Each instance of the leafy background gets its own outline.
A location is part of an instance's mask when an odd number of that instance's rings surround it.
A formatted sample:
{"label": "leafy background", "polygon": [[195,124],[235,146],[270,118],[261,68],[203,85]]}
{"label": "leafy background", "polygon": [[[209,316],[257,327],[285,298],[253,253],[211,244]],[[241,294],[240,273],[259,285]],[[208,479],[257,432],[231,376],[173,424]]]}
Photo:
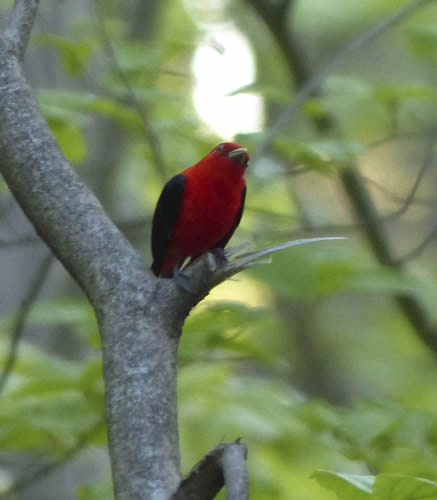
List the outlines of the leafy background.
{"label": "leafy background", "polygon": [[[271,264],[255,268],[218,287],[193,313],[185,326],[179,357],[180,432],[184,472],[218,442],[242,437],[247,446],[252,499],[367,498],[402,500],[437,497],[437,429],[436,350],[422,342],[416,325],[408,322],[393,299],[398,293],[415,299],[430,324],[435,323],[435,163],[437,8],[433,2],[355,53],[327,75],[320,93],[307,101],[298,116],[273,138],[272,148],[262,149],[266,135],[307,77],[315,73],[356,36],[402,6],[398,0],[368,0],[364,2],[305,0],[291,2],[283,23],[295,52],[287,53],[281,45],[279,21],[266,22],[281,2],[263,1],[67,1],[44,0],[25,66],[45,115],[67,158],[92,187],[115,222],[149,262],[149,237],[152,212],[164,180],[194,162],[220,141],[231,139],[200,118],[192,98],[197,82],[192,61],[201,46],[224,56],[219,33],[228,30],[243,36],[257,67],[255,80],[227,94],[258,96],[263,107],[259,131],[238,133],[234,139],[250,148],[255,157],[248,172],[248,205],[233,244],[248,240],[257,248],[297,237],[316,235],[347,235],[347,240],[294,248],[275,256]],[[17,498],[110,499],[110,474],[103,417],[103,391],[98,330],[90,306],[59,264],[47,260],[47,253],[2,183],[0,187],[0,363],[5,367],[11,358],[11,338],[17,338],[18,351],[6,383],[0,382],[0,486]],[[368,219],[355,217],[353,197],[343,189],[345,172],[356,171],[363,190],[370,193],[393,265],[380,265],[368,240]],[[11,2],[0,1],[0,24],[4,25]],[[220,68],[214,78],[225,78]]]}

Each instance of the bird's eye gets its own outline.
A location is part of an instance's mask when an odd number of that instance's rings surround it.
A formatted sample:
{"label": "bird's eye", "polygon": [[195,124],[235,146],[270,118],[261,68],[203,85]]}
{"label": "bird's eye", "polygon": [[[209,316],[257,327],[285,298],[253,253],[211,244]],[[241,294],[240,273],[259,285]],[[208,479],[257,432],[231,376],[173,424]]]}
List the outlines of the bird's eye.
{"label": "bird's eye", "polygon": [[221,151],[225,149],[223,148],[226,147],[222,144],[221,144],[217,146],[216,149],[217,151]]}

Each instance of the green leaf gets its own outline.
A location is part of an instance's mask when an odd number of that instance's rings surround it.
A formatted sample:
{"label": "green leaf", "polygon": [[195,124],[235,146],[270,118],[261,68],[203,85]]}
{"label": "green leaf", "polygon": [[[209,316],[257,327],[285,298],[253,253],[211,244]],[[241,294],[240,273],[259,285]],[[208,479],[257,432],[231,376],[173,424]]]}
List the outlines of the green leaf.
{"label": "green leaf", "polygon": [[82,130],[73,123],[65,123],[54,122],[49,119],[49,125],[59,145],[65,156],[70,162],[75,163],[83,161],[87,154],[87,145]]}
{"label": "green leaf", "polygon": [[81,92],[70,90],[40,89],[38,93],[39,102],[44,106],[49,106],[65,114],[62,115],[74,116],[77,120],[84,117],[83,113],[94,114],[111,118],[130,128],[138,129],[143,126],[142,122],[136,110],[132,110],[129,106],[126,106],[114,99],[103,97],[87,92]]}
{"label": "green leaf", "polygon": [[421,478],[403,475],[389,474],[381,474],[376,477],[373,489],[375,498],[379,500],[437,500],[437,482]]}
{"label": "green leaf", "polygon": [[[25,343],[20,344],[20,355],[17,359],[14,366],[14,373],[23,377],[35,377],[35,374],[42,378],[60,378],[77,376],[80,372],[80,366],[76,363],[70,362],[66,360],[62,360],[53,355],[49,355]],[[8,341],[2,341],[0,344],[0,364],[3,366],[9,353],[10,346]]]}
{"label": "green leaf", "polygon": [[322,294],[331,293],[342,290],[346,290],[366,292],[400,292],[419,293],[422,287],[420,282],[417,278],[399,273],[391,269],[382,267],[359,267],[356,262],[348,261],[334,261],[329,259],[324,262],[320,262],[317,270],[316,277],[315,291]]}
{"label": "green leaf", "polygon": [[81,42],[76,41],[72,41],[58,35],[52,34],[37,34],[32,36],[32,41],[37,44],[55,48],[58,52],[60,56],[65,72],[71,76],[76,77],[80,76],[91,56],[94,44],[89,40]]}
{"label": "green leaf", "polygon": [[353,77],[349,75],[337,74],[329,75],[326,81],[326,85],[327,89],[331,92],[340,93],[344,96],[345,95],[351,95],[359,97],[368,97],[370,93],[372,88],[368,81],[357,77]]}
{"label": "green leaf", "polygon": [[258,81],[241,87],[233,91],[228,94],[229,96],[233,96],[241,94],[249,93],[261,95],[266,99],[272,102],[278,103],[282,104],[290,102],[290,95],[289,91],[282,86],[278,86],[273,84],[269,82],[262,82]]}
{"label": "green leaf", "polygon": [[221,302],[197,312],[189,318],[184,328],[184,334],[179,353],[181,361],[186,363],[207,357],[207,358],[220,360],[224,356],[245,356],[268,363],[274,363],[273,357],[261,347],[256,345],[246,333],[254,326],[261,327],[271,319],[272,312],[266,309],[246,307],[248,306],[235,302]]}
{"label": "green leaf", "polygon": [[419,98],[420,99],[437,99],[437,93],[435,89],[428,85],[412,83],[402,84],[397,82],[393,84],[381,86],[374,89],[373,95],[376,99],[389,106],[397,105],[409,99]]}
{"label": "green leaf", "polygon": [[420,58],[434,57],[437,56],[437,30],[433,27],[428,26],[424,27],[420,27],[409,29],[408,36],[408,40],[409,46],[414,55]]}
{"label": "green leaf", "polygon": [[80,124],[80,120],[78,116],[70,111],[61,108],[57,106],[40,103],[42,111],[54,135],[58,142],[60,147],[68,160],[72,162],[80,162],[85,159],[87,152],[87,146]]}
{"label": "green leaf", "polygon": [[[46,300],[40,300],[34,304],[27,320],[27,325],[48,326],[62,326],[66,325],[72,327],[80,333],[82,337],[88,341],[94,347],[100,347],[100,339],[97,322],[93,310],[86,300],[69,297],[63,297],[61,298],[53,298]],[[0,328],[9,328],[14,318],[15,312],[8,315],[0,317]]]}
{"label": "green leaf", "polygon": [[82,486],[78,488],[77,493],[77,500],[111,500],[114,498],[112,485],[109,482],[100,484],[100,483]]}
{"label": "green leaf", "polygon": [[325,488],[330,490],[336,493],[338,500],[369,500],[372,496],[372,486],[375,480],[374,476],[368,476],[352,474],[345,474],[327,471],[315,471],[311,477],[313,478],[321,485]]}
{"label": "green leaf", "polygon": [[348,166],[358,155],[363,154],[366,150],[364,146],[355,142],[339,140],[322,140],[303,142],[293,142],[288,140],[278,139],[275,142],[275,148],[290,156],[297,162],[303,166],[307,167],[322,173],[329,174],[333,173],[333,167],[341,167]]}
{"label": "green leaf", "polygon": [[393,429],[396,422],[399,417],[398,413],[389,410],[385,408],[360,406],[355,409],[346,410],[341,421],[341,425],[338,428],[338,433],[345,438],[348,439],[360,448],[371,445],[377,438]]}

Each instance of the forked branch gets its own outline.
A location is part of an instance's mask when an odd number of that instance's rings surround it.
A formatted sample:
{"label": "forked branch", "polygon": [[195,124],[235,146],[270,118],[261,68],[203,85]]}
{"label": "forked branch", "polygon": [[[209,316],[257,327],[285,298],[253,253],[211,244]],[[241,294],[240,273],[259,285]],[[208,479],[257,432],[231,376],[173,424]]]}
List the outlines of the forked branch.
{"label": "forked branch", "polygon": [[8,27],[5,32],[4,38],[8,46],[8,50],[16,54],[21,61],[23,59],[34,23],[39,4],[39,0],[15,0],[14,6],[11,12]]}

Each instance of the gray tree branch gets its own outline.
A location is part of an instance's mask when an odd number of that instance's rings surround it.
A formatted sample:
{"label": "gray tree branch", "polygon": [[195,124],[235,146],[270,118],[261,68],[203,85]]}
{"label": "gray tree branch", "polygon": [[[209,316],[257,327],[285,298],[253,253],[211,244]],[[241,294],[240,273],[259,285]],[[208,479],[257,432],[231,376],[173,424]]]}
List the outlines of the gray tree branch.
{"label": "gray tree branch", "polygon": [[39,0],[15,0],[6,31],[4,35],[4,40],[7,44],[8,50],[15,54],[21,60],[23,59],[33,26],[39,3]]}

